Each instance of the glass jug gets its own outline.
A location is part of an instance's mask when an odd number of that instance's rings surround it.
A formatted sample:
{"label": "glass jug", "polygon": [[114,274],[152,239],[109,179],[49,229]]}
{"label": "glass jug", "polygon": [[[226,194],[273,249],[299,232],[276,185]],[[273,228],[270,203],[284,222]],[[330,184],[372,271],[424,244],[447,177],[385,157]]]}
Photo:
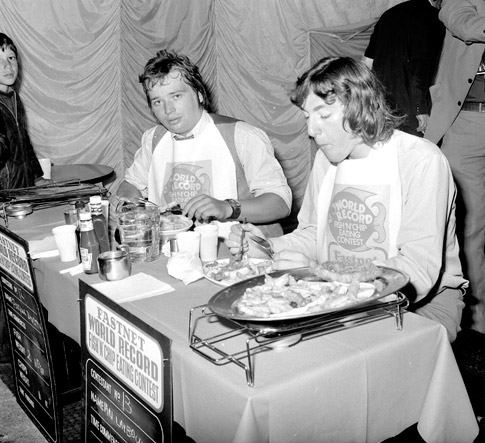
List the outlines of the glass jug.
{"label": "glass jug", "polygon": [[121,244],[128,246],[130,258],[132,263],[139,262],[150,262],[156,260],[160,255],[160,208],[155,204],[141,199],[135,201],[131,200],[121,199],[116,208],[117,224]]}

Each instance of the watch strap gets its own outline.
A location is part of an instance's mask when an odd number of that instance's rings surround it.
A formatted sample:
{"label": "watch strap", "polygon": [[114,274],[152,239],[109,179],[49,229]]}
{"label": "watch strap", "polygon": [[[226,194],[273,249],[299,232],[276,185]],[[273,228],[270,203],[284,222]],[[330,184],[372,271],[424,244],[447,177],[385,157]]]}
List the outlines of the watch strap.
{"label": "watch strap", "polygon": [[232,199],[226,199],[225,201],[229,203],[232,208],[232,214],[226,219],[230,220],[233,220],[238,219],[241,213],[241,205],[239,201]]}

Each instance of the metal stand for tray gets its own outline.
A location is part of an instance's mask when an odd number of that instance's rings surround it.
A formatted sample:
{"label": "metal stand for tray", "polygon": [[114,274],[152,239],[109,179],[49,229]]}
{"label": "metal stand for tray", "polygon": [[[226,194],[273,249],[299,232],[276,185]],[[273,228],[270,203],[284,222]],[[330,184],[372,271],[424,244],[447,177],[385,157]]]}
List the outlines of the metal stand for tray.
{"label": "metal stand for tray", "polygon": [[[218,318],[209,308],[207,304],[194,307],[190,310],[189,321],[189,345],[198,354],[217,365],[224,365],[232,362],[242,368],[245,372],[248,386],[254,387],[254,374],[253,357],[258,353],[278,349],[280,344],[285,347],[292,346],[301,341],[375,321],[382,318],[391,316],[395,318],[397,331],[403,329],[403,313],[409,304],[408,299],[399,291],[383,300],[338,312],[325,314],[276,326],[266,326],[259,328],[253,324],[226,319],[223,320],[230,327],[223,332],[209,337],[203,338],[196,334],[197,322],[202,318],[208,319],[209,323],[219,323]],[[247,335],[245,342],[245,348],[231,353],[226,352],[228,341],[236,339],[243,335]]]}

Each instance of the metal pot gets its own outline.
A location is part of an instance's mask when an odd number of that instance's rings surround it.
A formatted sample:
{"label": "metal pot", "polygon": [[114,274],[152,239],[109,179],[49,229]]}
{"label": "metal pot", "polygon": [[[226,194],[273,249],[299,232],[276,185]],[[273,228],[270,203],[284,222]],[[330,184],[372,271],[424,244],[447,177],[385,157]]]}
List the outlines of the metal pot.
{"label": "metal pot", "polygon": [[99,254],[98,259],[98,263],[99,275],[101,279],[109,281],[121,280],[131,275],[131,262],[128,250],[112,250]]}

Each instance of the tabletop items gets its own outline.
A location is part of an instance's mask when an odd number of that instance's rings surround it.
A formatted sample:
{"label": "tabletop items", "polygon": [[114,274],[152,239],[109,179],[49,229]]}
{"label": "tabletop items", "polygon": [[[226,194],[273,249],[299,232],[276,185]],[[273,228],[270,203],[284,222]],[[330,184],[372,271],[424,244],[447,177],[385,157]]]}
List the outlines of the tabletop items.
{"label": "tabletop items", "polygon": [[99,275],[102,280],[111,281],[121,280],[130,276],[132,267],[129,252],[127,248],[124,248],[120,250],[103,252],[97,257],[98,263]]}
{"label": "tabletop items", "polygon": [[141,262],[150,262],[156,260],[160,255],[160,208],[156,205],[150,202],[141,200],[135,202],[126,200],[121,202],[116,209],[117,221],[121,244],[128,245],[130,256],[132,263]]}
{"label": "tabletop items", "polygon": [[[218,226],[214,224],[204,224],[191,231],[193,222],[183,215],[165,211],[161,214],[160,208],[151,202],[139,199],[135,200],[121,199],[116,208],[116,232],[111,243],[108,230],[109,200],[103,200],[99,195],[89,196],[89,203],[83,199],[71,202],[71,208],[64,211],[64,220],[66,224],[76,226],[78,235],[79,259],[86,274],[100,273],[100,278],[109,281],[123,279],[130,275],[131,266],[126,266],[126,262],[135,263],[147,263],[157,260],[160,256],[162,250],[165,246],[164,254],[169,256],[186,252],[203,261],[216,259],[218,248]],[[169,241],[172,246],[168,252]]]}
{"label": "tabletop items", "polygon": [[90,209],[93,226],[99,245],[100,253],[106,252],[110,250],[110,243],[108,229],[108,221],[103,213],[102,208],[102,200],[101,196],[98,195],[90,197]]}
{"label": "tabletop items", "polygon": [[76,227],[73,225],[62,225],[52,229],[52,233],[53,233],[56,244],[59,250],[60,258],[62,262],[68,262],[72,261],[77,260],[77,250]]}
{"label": "tabletop items", "polygon": [[195,228],[195,231],[200,233],[200,257],[203,262],[208,262],[213,261],[217,259],[218,235],[218,225],[210,223],[212,224],[203,224]]}
{"label": "tabletop items", "polygon": [[98,273],[98,256],[100,252],[100,246],[93,224],[90,212],[81,212],[79,215],[79,243],[80,259],[83,266],[83,269],[86,274],[93,274]]}
{"label": "tabletop items", "polygon": [[82,263],[84,272],[88,274],[94,274],[98,273],[99,266],[98,261],[98,255],[110,250],[108,230],[108,222],[103,212],[103,208],[108,216],[109,201],[105,200],[105,206],[100,195],[89,196],[89,203],[83,199],[79,199],[75,201],[71,201],[71,207],[64,211],[64,220],[67,226],[72,226],[76,234],[75,250],[77,254],[71,254],[71,261],[77,260]]}

